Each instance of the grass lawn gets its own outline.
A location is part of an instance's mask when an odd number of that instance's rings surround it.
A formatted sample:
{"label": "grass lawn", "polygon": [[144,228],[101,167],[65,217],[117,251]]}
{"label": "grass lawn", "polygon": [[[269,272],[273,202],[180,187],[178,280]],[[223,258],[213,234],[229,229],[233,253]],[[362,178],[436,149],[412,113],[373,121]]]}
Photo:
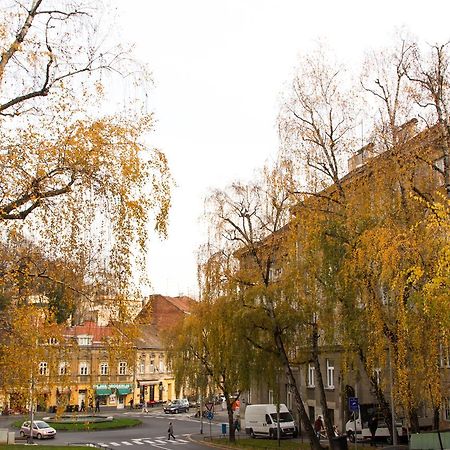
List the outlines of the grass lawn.
{"label": "grass lawn", "polygon": [[[140,420],[131,418],[115,418],[111,421],[103,422],[89,422],[67,423],[49,423],[49,425],[59,431],[91,431],[111,429],[133,427],[141,424],[142,422]],[[24,420],[16,421],[12,424],[13,427],[20,428]],[[55,446],[51,446],[51,448],[55,449]]]}
{"label": "grass lawn", "polygon": [[[218,444],[224,445],[235,448],[240,449],[271,449],[280,448],[290,450],[310,450],[310,446],[309,443],[301,443],[297,441],[286,439],[280,441],[280,447],[278,447],[278,440],[262,439],[237,439],[233,444],[228,439],[222,438],[224,439],[213,439],[212,442]],[[205,441],[209,441],[206,438]]]}
{"label": "grass lawn", "polygon": [[[238,438],[233,444],[226,438],[221,439],[211,439],[214,444],[225,445],[232,448],[249,450],[254,449],[272,449],[281,448],[287,450],[310,450],[309,442],[299,442],[298,440],[284,439],[280,441],[280,447],[278,447],[278,440],[262,439],[246,439]],[[359,445],[356,448],[354,444],[348,443],[348,450],[362,450],[366,448]],[[322,443],[325,447],[329,444]],[[210,441],[206,437],[205,441]]]}
{"label": "grass lawn", "polygon": [[[48,445],[43,445],[39,444],[38,449],[41,450],[85,450],[89,447],[81,446],[72,446],[68,447],[67,445],[62,446]],[[5,445],[7,444],[1,445],[0,443],[0,450],[30,450],[30,446],[29,445],[17,444]]]}

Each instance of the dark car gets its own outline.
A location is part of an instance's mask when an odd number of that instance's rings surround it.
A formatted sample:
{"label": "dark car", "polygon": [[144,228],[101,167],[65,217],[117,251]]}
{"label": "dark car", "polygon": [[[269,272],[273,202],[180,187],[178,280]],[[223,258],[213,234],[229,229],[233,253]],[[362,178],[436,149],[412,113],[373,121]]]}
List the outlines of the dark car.
{"label": "dark car", "polygon": [[177,414],[181,412],[188,412],[189,410],[189,402],[185,399],[175,399],[170,402],[165,406],[164,407],[164,411],[166,414],[173,413]]}
{"label": "dark car", "polygon": [[[41,420],[33,421],[33,437],[36,437],[37,439],[52,438],[56,437],[56,430],[45,422]],[[25,421],[22,425],[20,431],[21,436],[30,436],[30,421]]]}

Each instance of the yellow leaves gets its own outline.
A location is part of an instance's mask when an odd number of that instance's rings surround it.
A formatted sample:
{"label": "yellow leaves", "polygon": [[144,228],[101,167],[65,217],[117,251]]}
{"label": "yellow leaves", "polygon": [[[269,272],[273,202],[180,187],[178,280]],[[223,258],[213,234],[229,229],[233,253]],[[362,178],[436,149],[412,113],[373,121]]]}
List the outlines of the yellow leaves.
{"label": "yellow leaves", "polygon": [[[46,128],[41,130],[33,128],[3,134],[7,142],[8,153],[0,155],[3,169],[0,174],[0,183],[4,188],[0,208],[4,218],[23,215],[28,219],[26,224],[47,248],[58,254],[62,252],[71,260],[81,258],[109,258],[109,267],[123,283],[130,282],[131,254],[130,249],[137,244],[139,251],[134,261],[145,272],[145,260],[148,222],[153,220],[158,231],[165,235],[169,211],[172,180],[165,155],[160,151],[147,150],[140,143],[141,136],[151,127],[151,114],[137,120],[133,117],[106,117],[101,120],[82,120],[78,118],[63,125],[58,119],[53,123],[46,123]],[[25,225],[18,221],[8,224],[11,229],[19,229]],[[93,247],[89,242],[97,242],[97,247]],[[35,204],[38,208],[29,210]],[[92,279],[96,274],[89,274]]]}

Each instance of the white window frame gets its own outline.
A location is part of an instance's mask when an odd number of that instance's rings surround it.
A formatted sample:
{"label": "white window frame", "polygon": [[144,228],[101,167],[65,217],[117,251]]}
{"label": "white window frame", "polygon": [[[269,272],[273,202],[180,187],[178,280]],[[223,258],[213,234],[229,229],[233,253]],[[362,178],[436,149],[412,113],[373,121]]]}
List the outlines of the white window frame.
{"label": "white window frame", "polygon": [[41,361],[39,364],[39,374],[47,376],[48,374],[48,363],[44,361]]}
{"label": "white window frame", "polygon": [[77,337],[78,345],[81,346],[91,346],[92,344],[92,336],[88,335],[80,335]]}
{"label": "white window frame", "polygon": [[124,361],[120,361],[118,365],[118,375],[126,375],[127,373],[127,363]]}
{"label": "white window frame", "polygon": [[326,376],[327,386],[325,386],[329,389],[333,389],[335,388],[334,383],[334,371],[335,373],[334,361],[331,360],[327,358],[326,361],[326,370],[327,368]]}
{"label": "white window frame", "polygon": [[274,404],[274,397],[273,390],[269,390],[268,393],[268,403],[270,404]]}
{"label": "white window frame", "polygon": [[89,363],[86,361],[80,361],[79,366],[79,375],[89,375]]}
{"label": "white window frame", "polygon": [[109,366],[108,362],[101,362],[99,365],[99,371],[100,375],[108,375],[109,373]]}
{"label": "white window frame", "polygon": [[448,398],[444,398],[443,405],[444,403],[444,406],[443,417],[445,421],[450,421],[450,397],[446,397]]}
{"label": "white window frame", "polygon": [[381,386],[381,368],[375,368],[374,371],[374,377],[378,387]]}
{"label": "white window frame", "polygon": [[308,364],[307,381],[307,387],[311,387],[309,388],[315,387],[315,366],[311,363]]}
{"label": "white window frame", "polygon": [[450,345],[445,346],[441,344],[440,347],[440,364],[441,368],[450,368]]}
{"label": "white window frame", "polygon": [[67,375],[68,373],[68,368],[69,364],[66,362],[64,361],[59,363],[58,371],[59,375]]}

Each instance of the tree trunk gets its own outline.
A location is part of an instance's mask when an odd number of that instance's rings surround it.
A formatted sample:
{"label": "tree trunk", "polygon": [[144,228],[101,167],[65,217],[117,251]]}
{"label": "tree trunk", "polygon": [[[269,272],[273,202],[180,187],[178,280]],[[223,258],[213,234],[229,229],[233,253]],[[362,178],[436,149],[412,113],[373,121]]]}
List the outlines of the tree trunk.
{"label": "tree trunk", "polygon": [[[392,423],[392,415],[390,405],[386,399],[382,390],[378,384],[376,378],[368,371],[362,348],[359,352],[360,359],[363,364],[364,369],[369,379],[373,389],[374,394],[381,409],[386,425],[389,430],[393,443],[394,441],[394,434],[392,433],[397,433],[397,426],[393,430]],[[398,433],[397,436],[397,443],[398,441]]]}
{"label": "tree trunk", "polygon": [[417,408],[410,407],[412,408],[409,411],[410,433],[418,433],[420,432],[420,428],[418,415]]}
{"label": "tree trunk", "polygon": [[281,361],[284,368],[291,391],[293,391],[297,407],[301,422],[309,438],[311,447],[314,450],[322,450],[321,444],[316,434],[306,411],[300,391],[295,378],[293,374],[292,369],[283,344],[282,338],[279,332],[274,333],[275,342],[279,355]]}
{"label": "tree trunk", "polygon": [[227,411],[228,418],[229,434],[229,441],[234,443],[235,439],[235,435],[234,418],[232,406],[232,404],[229,397],[230,396],[225,393],[224,394],[226,399]]}
{"label": "tree trunk", "polygon": [[319,349],[318,347],[319,335],[317,323],[313,323],[312,328],[312,356],[315,367],[316,377],[318,387],[320,396],[320,402],[324,419],[324,422],[330,449],[334,448],[333,447],[332,438],[334,435],[333,425],[328,408],[326,396],[320,364],[319,357]]}
{"label": "tree trunk", "polygon": [[439,430],[440,414],[440,412],[439,407],[435,407],[433,413],[434,411],[433,418],[433,429],[435,430]]}

